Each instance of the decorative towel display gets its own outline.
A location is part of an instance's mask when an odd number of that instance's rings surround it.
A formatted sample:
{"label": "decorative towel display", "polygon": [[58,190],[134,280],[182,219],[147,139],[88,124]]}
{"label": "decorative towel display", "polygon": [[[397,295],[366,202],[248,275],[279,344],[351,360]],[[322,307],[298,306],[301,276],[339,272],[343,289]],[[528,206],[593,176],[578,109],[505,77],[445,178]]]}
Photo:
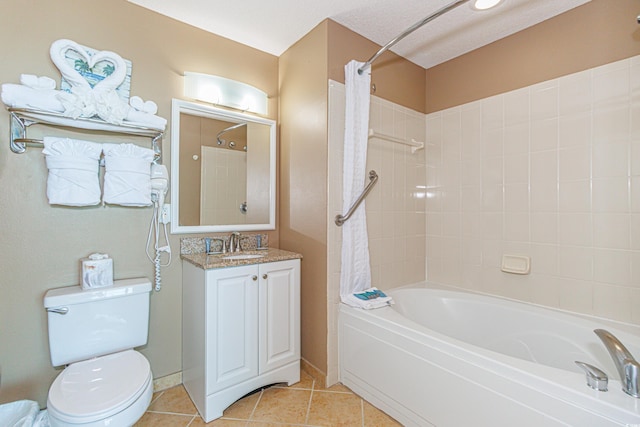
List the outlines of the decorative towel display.
{"label": "decorative towel display", "polygon": [[106,254],[95,253],[81,259],[82,273],[82,287],[84,290],[110,286],[113,286],[113,260]]}
{"label": "decorative towel display", "polygon": [[47,196],[50,204],[73,206],[88,206],[100,204],[99,161],[103,145],[87,141],[76,140],[67,138],[45,137],[43,141],[44,145],[43,153],[46,157],[46,163],[49,170],[47,182]]}
{"label": "decorative towel display", "polygon": [[103,144],[105,164],[104,188],[103,203],[139,207],[152,205],[151,196],[150,167],[154,157],[153,150],[141,147],[134,144]]}
{"label": "decorative towel display", "polygon": [[344,303],[353,307],[367,309],[372,309],[384,307],[393,304],[393,299],[374,287],[372,287],[363,291],[347,295],[343,300]]}
{"label": "decorative towel display", "polygon": [[[33,112],[52,113],[56,116],[47,117],[48,121],[65,126],[73,126],[73,120],[82,118],[95,120],[99,123],[98,119],[110,124],[146,127],[162,131],[166,128],[166,119],[156,115],[157,105],[151,101],[144,101],[139,97],[133,97],[129,100],[128,90],[124,91],[129,74],[126,61],[116,53],[108,51],[97,51],[67,39],[61,39],[53,42],[50,48],[50,57],[62,76],[60,88],[56,90],[56,81],[48,77],[25,74],[21,75],[20,84],[4,83],[2,87],[0,98],[8,108],[27,109]],[[86,122],[83,127],[100,129],[100,126],[92,127],[91,122]]]}
{"label": "decorative towel display", "polygon": [[[359,74],[357,69],[364,64],[352,60],[345,67],[346,100],[343,175],[343,206],[347,207],[352,205],[364,188],[364,182],[366,174],[366,165],[369,119],[370,87],[370,72]],[[342,243],[340,293],[342,301],[348,304],[351,294],[371,287],[371,277],[365,207],[365,201],[358,207],[351,218],[342,225]]]}

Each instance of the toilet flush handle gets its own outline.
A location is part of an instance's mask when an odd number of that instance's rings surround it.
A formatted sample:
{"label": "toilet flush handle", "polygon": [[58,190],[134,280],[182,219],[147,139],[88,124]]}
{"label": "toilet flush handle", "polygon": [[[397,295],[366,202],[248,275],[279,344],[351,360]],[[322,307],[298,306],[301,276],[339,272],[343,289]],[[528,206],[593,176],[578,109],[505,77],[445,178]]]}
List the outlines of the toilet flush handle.
{"label": "toilet flush handle", "polygon": [[47,312],[55,313],[63,315],[65,315],[69,312],[69,308],[67,307],[60,307],[58,308],[46,308]]}

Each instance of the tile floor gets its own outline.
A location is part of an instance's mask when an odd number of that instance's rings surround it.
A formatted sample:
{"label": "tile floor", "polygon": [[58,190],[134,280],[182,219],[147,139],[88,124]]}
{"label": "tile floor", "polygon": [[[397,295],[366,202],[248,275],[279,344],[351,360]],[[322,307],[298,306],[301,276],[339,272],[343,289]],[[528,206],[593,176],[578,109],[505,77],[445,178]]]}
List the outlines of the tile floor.
{"label": "tile floor", "polygon": [[233,404],[223,413],[223,417],[206,424],[198,414],[186,391],[181,385],[156,393],[148,410],[134,427],[165,427],[196,427],[204,425],[218,427],[256,427],[287,426],[396,427],[401,425],[394,420],[353,393],[346,387],[339,384],[327,389],[319,386],[318,382],[305,371],[301,371],[301,381],[289,387],[283,384],[269,387],[241,399]]}

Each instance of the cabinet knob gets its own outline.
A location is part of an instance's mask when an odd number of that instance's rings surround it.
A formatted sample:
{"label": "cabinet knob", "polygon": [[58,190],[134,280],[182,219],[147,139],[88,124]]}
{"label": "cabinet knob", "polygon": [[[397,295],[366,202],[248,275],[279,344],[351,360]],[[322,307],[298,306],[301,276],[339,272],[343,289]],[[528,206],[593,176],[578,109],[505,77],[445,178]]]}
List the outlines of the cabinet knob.
{"label": "cabinet knob", "polygon": [[267,273],[263,274],[262,278],[265,279],[267,279],[268,275],[266,274]]}
{"label": "cabinet knob", "polygon": [[257,281],[258,278],[255,274],[253,277],[252,275],[252,280],[255,281]]}

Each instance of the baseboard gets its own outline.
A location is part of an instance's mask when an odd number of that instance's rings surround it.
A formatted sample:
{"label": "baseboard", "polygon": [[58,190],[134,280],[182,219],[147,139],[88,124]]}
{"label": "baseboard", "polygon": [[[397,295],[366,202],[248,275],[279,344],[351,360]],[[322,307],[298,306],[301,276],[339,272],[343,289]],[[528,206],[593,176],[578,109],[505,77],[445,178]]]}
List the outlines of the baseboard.
{"label": "baseboard", "polygon": [[326,374],[320,370],[312,364],[302,358],[301,361],[301,366],[302,370],[314,378],[320,388],[325,388],[326,384]]}
{"label": "baseboard", "polygon": [[171,374],[160,378],[154,379],[153,383],[153,387],[154,393],[162,391],[176,386],[182,384],[182,372],[176,372],[178,373]]}

